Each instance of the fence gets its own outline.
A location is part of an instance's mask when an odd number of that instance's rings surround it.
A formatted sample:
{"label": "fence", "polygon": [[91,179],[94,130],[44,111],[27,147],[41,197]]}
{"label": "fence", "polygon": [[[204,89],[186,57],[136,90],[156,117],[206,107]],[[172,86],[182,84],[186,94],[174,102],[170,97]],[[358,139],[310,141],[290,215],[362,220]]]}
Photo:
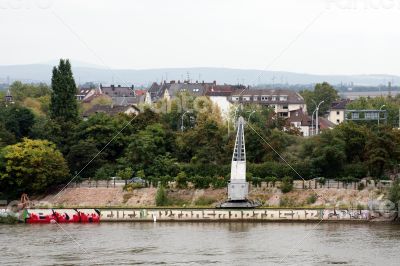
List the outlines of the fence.
{"label": "fence", "polygon": [[110,180],[95,180],[85,179],[80,182],[79,181],[70,183],[68,186],[70,188],[95,188],[99,187],[104,188],[111,188],[122,187],[126,185],[126,180],[114,180],[116,179]]}

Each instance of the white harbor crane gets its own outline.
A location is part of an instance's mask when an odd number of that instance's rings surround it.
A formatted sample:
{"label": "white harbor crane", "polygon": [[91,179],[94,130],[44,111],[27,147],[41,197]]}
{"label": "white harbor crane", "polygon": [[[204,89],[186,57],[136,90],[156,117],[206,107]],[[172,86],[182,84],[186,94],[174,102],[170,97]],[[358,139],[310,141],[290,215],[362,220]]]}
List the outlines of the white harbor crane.
{"label": "white harbor crane", "polygon": [[230,181],[228,185],[228,200],[217,207],[224,208],[253,208],[258,206],[261,204],[248,200],[249,184],[246,180],[246,159],[245,142],[244,133],[245,123],[244,118],[240,116],[237,121],[237,131],[235,145],[231,165],[231,172]]}

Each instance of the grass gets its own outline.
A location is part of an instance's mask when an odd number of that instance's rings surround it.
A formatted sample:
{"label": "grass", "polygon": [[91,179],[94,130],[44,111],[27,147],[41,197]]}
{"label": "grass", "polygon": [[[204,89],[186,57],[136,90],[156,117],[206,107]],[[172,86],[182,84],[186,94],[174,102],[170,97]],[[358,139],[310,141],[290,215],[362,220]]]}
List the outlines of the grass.
{"label": "grass", "polygon": [[195,206],[209,206],[216,202],[217,201],[213,198],[202,196],[198,198],[194,203]]}

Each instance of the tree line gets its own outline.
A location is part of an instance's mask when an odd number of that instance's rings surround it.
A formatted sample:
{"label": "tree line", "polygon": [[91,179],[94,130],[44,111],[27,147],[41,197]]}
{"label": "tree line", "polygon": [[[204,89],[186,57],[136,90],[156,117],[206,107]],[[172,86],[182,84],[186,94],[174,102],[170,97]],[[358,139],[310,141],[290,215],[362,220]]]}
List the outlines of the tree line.
{"label": "tree line", "polygon": [[[155,185],[175,181],[179,187],[186,187],[190,181],[197,188],[225,187],[230,176],[230,164],[235,138],[234,128],[223,120],[219,111],[206,96],[196,98],[184,93],[168,103],[164,103],[168,112],[157,112],[151,107],[142,107],[143,111],[136,116],[121,114],[113,117],[103,113],[95,114],[84,121],[80,116],[82,105],[75,99],[76,87],[69,60],[61,60],[59,66],[54,67],[51,86],[23,84],[17,81],[10,87],[16,101],[15,105],[1,106],[0,115],[0,184],[2,197],[10,197],[25,193],[43,193],[68,182],[74,176],[76,182],[83,178],[106,179],[117,176],[126,179],[136,176],[140,177]],[[359,123],[345,123],[314,137],[303,138],[295,128],[291,128],[283,118],[277,118],[271,109],[258,106],[246,106],[236,112],[247,119],[251,112],[251,127],[246,126],[245,133],[248,179],[257,185],[262,181],[270,181],[320,177],[340,179],[358,179],[368,176],[375,178],[385,178],[397,170],[400,159],[399,145],[400,139],[399,130],[389,124],[378,126]],[[190,112],[182,118],[182,101]],[[390,104],[397,104],[397,99],[383,99]],[[286,164],[281,157],[291,165]]]}

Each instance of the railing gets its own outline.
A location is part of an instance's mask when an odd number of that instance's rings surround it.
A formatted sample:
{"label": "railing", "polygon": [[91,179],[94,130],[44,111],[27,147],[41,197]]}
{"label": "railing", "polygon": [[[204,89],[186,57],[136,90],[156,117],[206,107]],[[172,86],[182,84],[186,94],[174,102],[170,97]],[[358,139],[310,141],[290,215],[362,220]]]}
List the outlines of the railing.
{"label": "railing", "polygon": [[85,179],[80,181],[70,183],[68,186],[70,188],[95,188],[99,187],[106,188],[111,188],[122,187],[126,185],[127,181],[125,180],[97,180]]}

